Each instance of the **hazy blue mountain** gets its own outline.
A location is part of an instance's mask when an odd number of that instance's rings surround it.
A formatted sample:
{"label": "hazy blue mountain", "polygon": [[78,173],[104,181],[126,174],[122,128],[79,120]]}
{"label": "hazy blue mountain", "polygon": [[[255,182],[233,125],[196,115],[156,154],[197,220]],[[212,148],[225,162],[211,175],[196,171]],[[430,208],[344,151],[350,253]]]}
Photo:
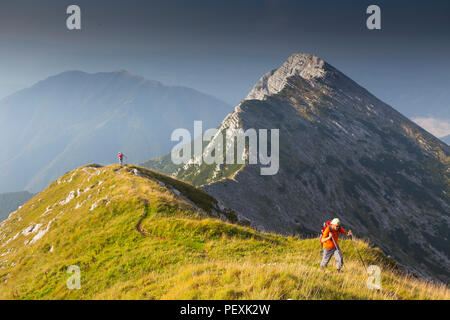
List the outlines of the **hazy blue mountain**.
{"label": "hazy blue mountain", "polygon": [[26,87],[25,85],[15,84],[1,84],[0,82],[0,100],[12,94],[17,91]]}
{"label": "hazy blue mountain", "polygon": [[448,145],[450,145],[450,135],[448,135],[446,136],[441,138],[442,142],[443,141]]}
{"label": "hazy blue mountain", "polygon": [[16,210],[34,196],[32,195],[34,194],[24,191],[20,192],[4,193],[0,194],[0,222],[6,219],[10,213]]}
{"label": "hazy blue mountain", "polygon": [[192,130],[194,120],[203,120],[206,127],[216,127],[231,109],[229,105],[213,97],[186,87],[165,86],[159,82],[149,80],[120,70],[115,72],[90,74],[78,71],[65,72],[47,79],[7,97],[0,101],[0,147],[2,151],[0,179],[0,192],[5,192],[22,190],[38,191],[65,172],[88,162],[105,163],[115,162],[118,151],[124,152],[128,157],[129,162],[138,163],[152,157],[159,156],[170,151],[170,137],[173,130],[180,127]]}

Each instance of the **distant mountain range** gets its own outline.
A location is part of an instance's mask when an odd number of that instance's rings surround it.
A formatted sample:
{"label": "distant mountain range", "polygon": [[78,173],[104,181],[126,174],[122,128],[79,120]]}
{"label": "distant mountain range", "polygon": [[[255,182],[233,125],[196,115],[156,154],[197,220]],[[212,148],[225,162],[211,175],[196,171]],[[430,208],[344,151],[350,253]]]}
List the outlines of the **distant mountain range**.
{"label": "distant mountain range", "polygon": [[189,88],[169,86],[121,70],[112,72],[90,74],[78,71],[65,72],[49,78],[7,97],[0,101],[0,149],[2,150],[0,180],[0,192],[27,190],[33,192],[39,191],[55,178],[80,165],[91,162],[102,163],[115,163],[117,153],[122,150],[127,156],[129,161],[135,163],[166,153],[170,150],[170,137],[173,130],[177,128],[192,129],[194,120],[203,120],[205,126],[216,127],[227,113],[233,110],[229,105],[213,97]]}
{"label": "distant mountain range", "polygon": [[[298,53],[291,56],[282,66],[265,74],[233,112],[226,117],[219,130],[223,132],[228,129],[280,129],[280,168],[278,174],[271,176],[260,176],[260,165],[211,165],[190,163],[176,168],[167,164],[171,159],[167,156],[144,163],[148,167],[161,170],[202,187],[211,195],[238,214],[239,219],[249,221],[252,226],[260,230],[288,234],[317,235],[323,222],[337,216],[360,237],[366,237],[387,254],[393,256],[407,269],[423,276],[449,282],[450,276],[450,147],[374,96],[335,68],[316,56]],[[216,142],[217,136],[206,148],[212,148]]]}

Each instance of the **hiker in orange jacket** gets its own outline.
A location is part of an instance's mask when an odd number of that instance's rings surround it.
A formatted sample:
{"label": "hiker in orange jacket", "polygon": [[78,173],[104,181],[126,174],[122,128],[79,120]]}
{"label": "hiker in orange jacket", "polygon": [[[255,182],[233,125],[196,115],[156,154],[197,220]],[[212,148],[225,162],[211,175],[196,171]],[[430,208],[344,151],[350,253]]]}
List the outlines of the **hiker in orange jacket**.
{"label": "hiker in orange jacket", "polygon": [[332,220],[330,226],[326,227],[322,235],[321,240],[323,247],[323,256],[321,264],[321,269],[324,270],[330,260],[332,255],[334,255],[337,263],[337,270],[339,273],[343,265],[343,257],[340,249],[338,243],[339,236],[341,233],[348,236],[352,236],[352,232],[350,229],[347,233],[340,225],[340,219],[336,218]]}

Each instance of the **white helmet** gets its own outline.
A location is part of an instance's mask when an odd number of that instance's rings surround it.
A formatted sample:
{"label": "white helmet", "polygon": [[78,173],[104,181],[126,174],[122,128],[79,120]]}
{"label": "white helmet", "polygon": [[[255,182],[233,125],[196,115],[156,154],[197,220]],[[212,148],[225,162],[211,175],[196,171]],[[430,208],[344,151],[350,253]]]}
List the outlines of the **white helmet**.
{"label": "white helmet", "polygon": [[334,218],[331,222],[332,226],[333,225],[339,226],[340,224],[340,220],[338,218]]}

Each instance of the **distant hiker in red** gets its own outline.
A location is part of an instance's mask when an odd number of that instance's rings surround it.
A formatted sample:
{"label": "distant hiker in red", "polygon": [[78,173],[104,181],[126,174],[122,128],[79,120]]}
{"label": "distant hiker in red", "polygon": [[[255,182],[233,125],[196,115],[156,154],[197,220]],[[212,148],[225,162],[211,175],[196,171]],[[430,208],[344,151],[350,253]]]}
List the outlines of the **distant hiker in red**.
{"label": "distant hiker in red", "polygon": [[121,152],[118,153],[118,157],[121,167],[123,164],[123,159],[127,157]]}
{"label": "distant hiker in red", "polygon": [[330,222],[326,223],[322,231],[322,235],[320,241],[323,246],[323,256],[321,264],[321,269],[324,270],[330,260],[332,255],[334,255],[337,263],[337,270],[339,273],[343,265],[343,258],[342,253],[338,245],[339,234],[343,234],[349,236],[353,235],[350,229],[347,233],[340,225],[340,221],[337,217]]}

